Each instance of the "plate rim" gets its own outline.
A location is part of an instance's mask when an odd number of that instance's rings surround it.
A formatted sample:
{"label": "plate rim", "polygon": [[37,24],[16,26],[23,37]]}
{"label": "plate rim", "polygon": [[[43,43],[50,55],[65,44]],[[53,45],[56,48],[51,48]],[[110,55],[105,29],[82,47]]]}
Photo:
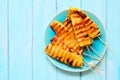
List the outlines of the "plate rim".
{"label": "plate rim", "polygon": [[[82,69],[80,70],[71,70],[64,68],[60,66],[53,62],[55,61],[51,60],[51,57],[47,55],[45,51],[44,52],[44,53],[47,57],[48,60],[56,67],[62,70],[64,70],[70,72],[83,72],[87,71],[91,69],[95,66],[100,62],[100,60],[96,62],[94,66],[88,68],[83,70]],[[45,24],[45,26],[43,34],[43,39],[42,37],[43,41],[41,42],[43,42],[43,46],[45,50],[46,45],[45,47],[45,40],[44,36],[45,38],[45,34],[50,23],[55,17],[63,12],[68,11],[68,9],[64,9],[66,10],[62,10],[55,14],[50,20],[51,21],[48,21],[47,27]],[[99,18],[94,14],[91,12],[90,11],[78,8],[79,9],[85,12],[87,12],[91,14],[96,17],[102,26],[104,31],[105,31],[106,43],[107,43],[108,38],[106,30]],[[105,48],[102,55],[101,56],[102,60],[105,55],[105,53],[107,50],[106,46]],[[101,44],[102,44],[102,43],[101,42]],[[104,45],[104,44],[103,43],[103,45]],[[66,66],[67,66],[67,65],[66,64]]]}

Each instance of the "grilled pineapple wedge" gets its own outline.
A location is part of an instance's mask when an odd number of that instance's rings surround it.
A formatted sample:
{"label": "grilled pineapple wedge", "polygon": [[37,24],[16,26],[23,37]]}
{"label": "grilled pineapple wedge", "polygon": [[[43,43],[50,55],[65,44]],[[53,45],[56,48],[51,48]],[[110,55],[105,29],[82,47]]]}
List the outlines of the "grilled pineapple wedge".
{"label": "grilled pineapple wedge", "polygon": [[53,44],[49,44],[46,48],[45,50],[47,54],[53,58],[58,59],[56,60],[60,60],[59,61],[72,66],[75,67],[82,67],[82,55],[76,55],[76,53],[73,53],[65,50],[60,47]]}
{"label": "grilled pineapple wedge", "polygon": [[65,45],[70,49],[68,50],[72,52],[77,51],[78,54],[82,54],[83,52],[83,48],[80,48],[80,47],[77,41],[73,32],[71,23],[68,23],[69,20],[67,18],[63,23],[62,25],[61,23],[57,21],[53,21],[51,24],[51,28],[56,32],[56,35],[52,40],[53,43],[57,43],[57,45],[63,44],[62,45],[62,46]]}
{"label": "grilled pineapple wedge", "polygon": [[[86,14],[84,11],[80,10],[77,8],[71,7],[68,12],[68,17],[70,17],[72,22],[72,24],[76,33],[76,36],[82,37],[81,36],[83,33],[83,36],[87,36],[87,35],[91,38],[95,38],[99,36],[100,36],[100,30],[93,20],[88,16]],[[79,32],[79,36],[78,34]]]}

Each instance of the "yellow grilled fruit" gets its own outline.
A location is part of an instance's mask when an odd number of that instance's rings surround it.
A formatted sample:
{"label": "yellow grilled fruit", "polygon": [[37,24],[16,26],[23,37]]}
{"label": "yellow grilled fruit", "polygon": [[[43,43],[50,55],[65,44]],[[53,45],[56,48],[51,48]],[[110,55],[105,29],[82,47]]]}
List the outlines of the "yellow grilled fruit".
{"label": "yellow grilled fruit", "polygon": [[74,67],[82,67],[82,55],[76,55],[76,53],[74,53],[67,51],[63,49],[58,46],[51,44],[49,44],[46,48],[45,50],[47,54],[53,58],[54,58],[66,64],[70,65]]}

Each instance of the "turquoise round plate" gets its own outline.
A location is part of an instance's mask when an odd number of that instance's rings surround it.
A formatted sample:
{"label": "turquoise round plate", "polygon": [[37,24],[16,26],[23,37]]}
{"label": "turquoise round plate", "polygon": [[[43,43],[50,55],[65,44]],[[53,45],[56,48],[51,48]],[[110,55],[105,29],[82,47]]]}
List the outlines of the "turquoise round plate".
{"label": "turquoise round plate", "polygon": [[[89,66],[85,64],[84,63],[82,68],[78,68],[72,67],[63,63],[60,62],[48,56],[47,56],[50,61],[57,67],[63,70],[74,72],[80,72],[88,70],[95,66],[99,61],[100,60],[95,60],[94,58],[93,60],[88,56],[84,54],[89,54],[88,50],[86,49],[85,48],[83,55],[84,58],[89,65],[91,65],[93,66],[91,67],[90,68]],[[50,25],[52,21],[57,20],[62,23],[65,19],[67,15],[68,11],[69,10],[65,10],[61,12],[56,15],[49,23],[45,31],[44,36],[44,47],[45,47],[50,43],[51,39],[55,36],[55,32],[50,28]],[[87,11],[83,10],[98,26],[101,32],[100,38],[106,42],[106,33],[104,28],[102,24],[98,18],[93,14]],[[91,47],[95,49],[99,54],[99,56],[103,57],[104,53],[105,55],[106,48],[102,42],[97,38],[96,37],[93,41],[93,43]],[[93,57],[95,58],[99,58],[91,48],[90,51]]]}

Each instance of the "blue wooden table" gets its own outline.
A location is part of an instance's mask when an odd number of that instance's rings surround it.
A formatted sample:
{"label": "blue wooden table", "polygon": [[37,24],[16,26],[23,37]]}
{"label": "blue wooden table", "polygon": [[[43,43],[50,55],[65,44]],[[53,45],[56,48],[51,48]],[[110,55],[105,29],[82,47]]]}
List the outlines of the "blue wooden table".
{"label": "blue wooden table", "polygon": [[[120,7],[120,1],[118,0],[0,0],[0,80],[120,80],[120,55],[119,51],[120,47]],[[92,72],[90,70],[85,72],[79,73],[73,73],[64,71],[57,68],[52,64],[49,61],[44,53],[43,40],[44,35],[44,31],[51,18],[59,12],[63,10],[67,9],[72,6],[77,7],[91,12],[95,14],[101,21],[106,29],[108,37],[108,44],[110,47],[115,53],[113,56],[108,49],[105,56],[104,57],[104,61],[106,61],[97,65],[103,69],[103,71],[99,70],[99,76],[97,76]],[[96,72],[96,69],[94,69],[94,72]]]}

